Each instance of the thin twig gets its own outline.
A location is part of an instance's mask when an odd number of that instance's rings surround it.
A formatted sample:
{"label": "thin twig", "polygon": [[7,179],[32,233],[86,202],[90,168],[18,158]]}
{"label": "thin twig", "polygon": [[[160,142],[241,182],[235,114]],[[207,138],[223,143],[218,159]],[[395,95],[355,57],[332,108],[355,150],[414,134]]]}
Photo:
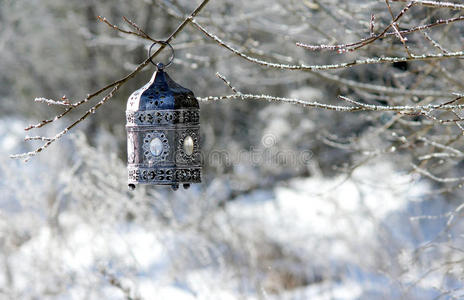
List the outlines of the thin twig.
{"label": "thin twig", "polygon": [[106,24],[113,29],[125,34],[134,35],[138,37],[146,38],[146,36],[144,36],[139,33],[122,29],[119,27],[109,22],[106,18],[99,16],[96,18]]}
{"label": "thin twig", "polygon": [[427,32],[424,31],[420,32],[423,34],[426,39],[432,43],[432,45],[444,53],[449,53],[449,51],[447,50],[436,41],[431,38],[427,33]]}
{"label": "thin twig", "polygon": [[[464,9],[464,5],[463,4],[459,4],[448,2],[435,1],[419,0],[412,0],[413,3],[416,4],[429,7],[444,8],[448,8],[456,10],[459,10]],[[394,2],[405,2],[410,0],[391,0]]]}
{"label": "thin twig", "polygon": [[39,97],[41,98],[35,98],[34,101],[40,103],[45,103],[48,105],[69,106],[73,105],[66,99],[62,100],[63,101],[58,101],[50,99]]}
{"label": "thin twig", "polygon": [[24,139],[24,141],[40,140],[41,141],[49,141],[53,139],[51,138],[49,138],[41,136],[26,136]]}
{"label": "thin twig", "polygon": [[358,42],[350,44],[338,45],[334,46],[324,45],[312,46],[314,45],[308,45],[301,43],[296,43],[296,45],[305,48],[309,50],[336,50],[341,53],[347,51],[353,51],[363,47],[370,44],[386,35],[389,29],[415,4],[411,1],[393,20],[389,25],[384,28],[382,32],[376,35],[363,39]]}
{"label": "thin twig", "polygon": [[409,48],[406,44],[406,40],[399,31],[398,24],[398,23],[399,22],[395,21],[395,17],[392,10],[390,5],[389,0],[385,0],[389,12],[392,18],[392,27],[394,30],[396,34],[402,43],[409,57],[412,57],[412,55]]}
{"label": "thin twig", "polygon": [[411,165],[414,169],[416,171],[422,175],[431,179],[438,182],[443,183],[459,182],[464,181],[464,177],[446,177],[444,178],[436,176],[432,174],[428,171],[412,163],[411,164]]}
{"label": "thin twig", "polygon": [[[353,51],[360,48],[365,46],[373,42],[375,37],[379,38],[384,37],[390,37],[398,34],[395,32],[386,32],[385,29],[382,33],[362,39],[360,41],[352,43],[333,45],[311,45],[299,42],[295,44],[300,47],[302,47],[308,50],[316,51],[323,50],[329,50],[342,52],[347,51]],[[464,16],[460,16],[455,18],[445,19],[441,19],[429,24],[417,26],[406,30],[401,30],[397,32],[402,35],[406,35],[432,28],[441,25],[447,25],[455,22],[464,21]],[[356,46],[360,46],[362,47],[354,48]],[[338,51],[344,49],[344,51]]]}
{"label": "thin twig", "polygon": [[238,92],[236,88],[231,85],[230,81],[229,81],[225,78],[226,77],[217,72],[216,75],[219,78],[235,93],[238,94],[240,94],[240,92]]}

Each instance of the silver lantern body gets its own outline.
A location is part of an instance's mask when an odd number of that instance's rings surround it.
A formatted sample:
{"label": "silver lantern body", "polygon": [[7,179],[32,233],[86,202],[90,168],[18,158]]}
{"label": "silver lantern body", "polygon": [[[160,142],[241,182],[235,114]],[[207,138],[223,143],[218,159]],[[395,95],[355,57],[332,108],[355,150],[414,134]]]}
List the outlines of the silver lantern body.
{"label": "silver lantern body", "polygon": [[128,99],[126,112],[127,126],[128,180],[129,188],[134,189],[139,184],[171,185],[174,190],[181,184],[187,189],[191,183],[201,183],[201,158],[199,132],[199,105],[192,92],[173,81],[160,66],[147,84],[132,94]]}

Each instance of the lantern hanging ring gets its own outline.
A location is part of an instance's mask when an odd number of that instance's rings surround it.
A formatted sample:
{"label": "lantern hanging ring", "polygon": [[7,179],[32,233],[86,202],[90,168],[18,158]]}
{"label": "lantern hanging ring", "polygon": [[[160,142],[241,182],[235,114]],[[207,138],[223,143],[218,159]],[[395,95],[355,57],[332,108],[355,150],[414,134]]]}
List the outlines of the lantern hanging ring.
{"label": "lantern hanging ring", "polygon": [[[159,69],[163,69],[169,67],[174,59],[174,50],[172,46],[169,42],[163,41],[157,40],[159,41],[155,41],[150,47],[148,51],[148,57],[149,61]],[[154,63],[151,58],[151,51],[153,47],[156,44],[161,44],[169,47],[171,51],[171,55],[167,64],[164,64],[160,62],[158,63]]]}

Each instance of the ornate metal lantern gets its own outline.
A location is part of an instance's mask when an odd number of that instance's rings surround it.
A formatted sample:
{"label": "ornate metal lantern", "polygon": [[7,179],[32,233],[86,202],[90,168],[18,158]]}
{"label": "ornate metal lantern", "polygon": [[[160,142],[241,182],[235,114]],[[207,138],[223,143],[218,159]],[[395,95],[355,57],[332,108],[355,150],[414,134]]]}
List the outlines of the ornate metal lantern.
{"label": "ornate metal lantern", "polygon": [[130,189],[135,189],[137,184],[170,185],[175,191],[182,183],[184,188],[188,188],[191,183],[201,183],[201,162],[199,132],[199,105],[192,91],[181,86],[172,80],[164,70],[165,66],[159,63],[150,81],[143,87],[132,93],[127,102],[126,118],[128,162],[128,184]]}

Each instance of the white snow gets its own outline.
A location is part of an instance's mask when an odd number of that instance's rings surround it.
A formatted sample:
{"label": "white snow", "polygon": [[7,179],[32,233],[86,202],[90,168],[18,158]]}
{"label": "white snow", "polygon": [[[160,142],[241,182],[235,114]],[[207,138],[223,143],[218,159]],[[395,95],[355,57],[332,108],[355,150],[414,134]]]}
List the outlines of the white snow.
{"label": "white snow", "polygon": [[[118,218],[92,219],[91,210],[84,216],[72,206],[59,214],[59,230],[49,225],[46,215],[48,194],[30,192],[40,190],[40,184],[50,184],[50,179],[35,177],[35,181],[21,188],[27,197],[4,188],[4,195],[0,202],[3,233],[11,224],[32,235],[8,254],[14,290],[22,292],[21,296],[43,295],[46,291],[51,295],[59,295],[59,299],[124,299],[124,293],[111,285],[99,271],[102,267],[120,280],[123,285],[144,299],[281,299],[396,299],[403,296],[409,299],[430,299],[439,295],[438,289],[443,281],[443,272],[425,274],[426,269],[412,265],[416,246],[427,243],[432,232],[440,232],[446,220],[435,220],[433,224],[410,220],[415,215],[428,214],[437,207],[447,211],[444,202],[430,202],[424,195],[430,188],[428,184],[411,175],[398,173],[387,160],[359,167],[348,179],[341,175],[335,178],[312,177],[294,179],[271,190],[259,190],[240,196],[227,204],[224,209],[213,209],[215,193],[193,188],[184,194],[185,199],[171,207],[175,210],[184,207],[187,211],[175,213],[171,218],[179,216],[176,227],[155,228],[156,222],[113,222]],[[315,281],[275,295],[270,289],[275,271],[287,263],[260,258],[265,247],[273,243],[279,245],[284,253],[280,259],[294,257],[299,263],[292,267],[305,274],[326,275],[332,280]],[[252,282],[247,282],[249,269],[231,268],[226,256],[227,246],[220,243],[227,243],[245,252],[256,264],[253,277],[264,283],[257,293]],[[208,211],[207,226],[197,231],[195,226],[183,228],[185,222],[203,221],[201,214],[189,216],[187,208],[191,203],[204,203]],[[48,169],[45,161],[25,165],[3,159],[3,168],[15,170],[19,176],[25,176],[27,168]],[[202,234],[214,229],[221,231],[223,240],[219,241]],[[5,209],[5,203],[17,201],[24,204],[14,212]],[[15,147],[7,134],[0,141],[7,146],[2,151],[9,151]],[[4,272],[0,272],[0,284],[6,287],[8,280]],[[222,186],[224,182],[216,182],[213,186]],[[18,179],[9,176],[8,182]]]}

